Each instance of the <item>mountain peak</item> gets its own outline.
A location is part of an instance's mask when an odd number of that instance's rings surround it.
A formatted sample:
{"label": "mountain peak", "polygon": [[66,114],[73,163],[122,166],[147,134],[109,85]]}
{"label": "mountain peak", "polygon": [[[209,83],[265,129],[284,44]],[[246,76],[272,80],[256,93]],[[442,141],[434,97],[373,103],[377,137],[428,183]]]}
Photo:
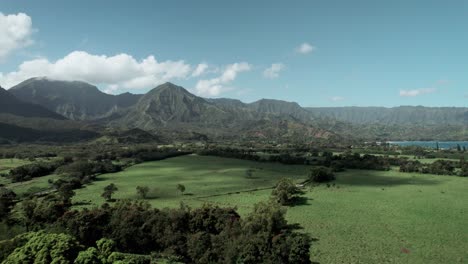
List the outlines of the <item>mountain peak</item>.
{"label": "mountain peak", "polygon": [[157,86],[156,89],[160,90],[167,89],[171,89],[182,90],[186,91],[186,89],[180,86],[174,84],[170,82],[167,82],[163,84]]}
{"label": "mountain peak", "polygon": [[22,101],[16,97],[8,91],[0,87],[0,113],[6,113],[18,116],[29,117],[47,118],[58,119],[65,119],[64,117],[56,113],[38,105]]}
{"label": "mountain peak", "polygon": [[12,94],[21,100],[43,106],[62,115],[74,120],[95,119],[106,117],[122,108],[125,108],[135,104],[141,96],[128,94],[121,96],[117,96],[106,94],[101,91],[95,86],[82,81],[72,81],[54,80],[47,77],[35,77],[27,80],[13,87],[9,90]]}
{"label": "mountain peak", "polygon": [[152,96],[156,95],[157,94],[183,94],[191,97],[195,96],[189,92],[189,91],[182,87],[174,84],[170,82],[166,82],[166,83],[159,85],[153,89],[148,92],[147,95]]}

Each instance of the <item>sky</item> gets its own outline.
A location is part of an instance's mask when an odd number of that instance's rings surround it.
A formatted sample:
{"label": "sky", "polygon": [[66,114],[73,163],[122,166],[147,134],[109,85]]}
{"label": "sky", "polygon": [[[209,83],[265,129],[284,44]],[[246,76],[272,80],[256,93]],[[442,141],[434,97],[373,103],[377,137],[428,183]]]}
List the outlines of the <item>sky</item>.
{"label": "sky", "polygon": [[301,106],[383,106],[390,107],[403,105],[444,106],[468,106],[468,1],[402,0],[337,1],[333,0],[285,1],[180,1],[94,1],[82,0],[45,1],[0,0],[0,85],[7,89],[31,77],[45,76],[54,79],[86,81],[99,87],[102,91],[113,94],[125,92],[144,93],[160,84],[168,81],[182,86],[200,96],[213,98],[224,97],[239,99],[246,102],[267,98],[298,102]]}

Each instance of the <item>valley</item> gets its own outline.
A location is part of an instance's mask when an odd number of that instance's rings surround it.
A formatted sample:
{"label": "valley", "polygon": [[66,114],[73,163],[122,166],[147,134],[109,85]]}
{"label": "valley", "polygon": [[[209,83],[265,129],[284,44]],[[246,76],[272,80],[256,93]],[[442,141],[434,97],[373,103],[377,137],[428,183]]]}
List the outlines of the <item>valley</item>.
{"label": "valley", "polygon": [[0,264],[418,264],[468,264],[468,110],[467,45],[468,6],[466,1],[267,1],[125,1],[82,0],[78,1],[16,1],[2,1],[0,8]]}
{"label": "valley", "polygon": [[[124,219],[134,210],[158,217],[168,217],[172,214],[187,214],[186,221],[196,221],[195,211],[202,210],[204,214],[225,210],[239,214],[241,223],[235,228],[213,233],[208,225],[204,231],[191,230],[171,243],[170,235],[159,242],[158,251],[150,244],[142,244],[143,252],[126,242],[135,238],[123,238],[113,249],[120,259],[129,259],[129,263],[172,262],[204,263],[209,256],[196,255],[187,240],[196,239],[200,232],[211,237],[206,249],[226,232],[239,241],[213,254],[222,262],[229,258],[243,258],[260,254],[248,251],[253,238],[235,235],[251,225],[279,217],[286,224],[280,233],[296,240],[281,253],[295,258],[294,263],[421,263],[462,262],[468,258],[463,250],[468,244],[464,222],[468,214],[465,208],[468,168],[468,155],[463,141],[443,142],[443,140],[465,140],[468,122],[466,108],[423,108],[419,107],[338,109],[304,108],[297,103],[265,99],[250,103],[229,99],[208,99],[196,96],[184,88],[170,83],[160,85],[143,95],[109,95],[84,82],[57,81],[46,78],[32,78],[0,94],[0,99],[9,104],[0,113],[0,182],[4,220],[0,225],[5,246],[15,242],[14,238],[31,230],[57,229],[71,234],[87,247],[99,242],[80,227],[75,231],[68,223],[84,221],[77,226],[101,227],[85,214],[123,214]],[[284,180],[292,182],[281,206],[277,208],[275,193]],[[132,222],[123,227],[112,227],[100,236],[120,240],[116,230],[139,227]],[[324,180],[311,180],[312,171],[329,171],[334,177]],[[274,231],[257,231],[252,236],[274,236]],[[228,228],[226,217],[205,215],[225,223],[223,228]],[[13,253],[0,242],[0,255]],[[282,258],[272,253],[264,253],[261,258]],[[428,138],[437,143],[411,142]],[[271,210],[261,220],[259,210]],[[421,121],[405,122],[404,115]],[[155,240],[140,234],[140,241]],[[230,247],[243,256],[229,253]],[[298,255],[293,252],[299,248],[305,249]],[[105,226],[121,224],[109,222]]]}
{"label": "valley", "polygon": [[[287,209],[286,218],[291,224],[298,224],[303,227],[302,231],[314,238],[311,249],[311,260],[321,263],[354,262],[384,262],[390,260],[395,263],[407,262],[416,263],[424,263],[457,262],[468,257],[463,249],[468,243],[464,234],[468,231],[464,223],[468,213],[464,205],[468,183],[464,178],[399,172],[397,167],[387,171],[353,170],[337,173],[337,179],[331,184],[304,187],[304,201]],[[144,200],[156,208],[177,208],[182,204],[195,208],[208,204],[224,207],[235,207],[242,216],[247,216],[257,202],[268,200],[276,182],[283,177],[288,177],[299,183],[305,180],[310,167],[303,165],[285,165],[206,156],[198,156],[194,154],[139,164],[117,173],[99,175],[95,181],[77,190],[73,200],[76,208],[93,208],[106,202],[100,195],[106,185],[113,183],[118,188],[113,197],[118,200],[142,200],[136,191],[137,186],[149,187],[149,194]],[[45,187],[50,179],[56,179],[59,175],[52,175],[19,184],[5,185],[20,195],[28,188],[38,188]],[[186,187],[183,193],[176,189],[177,184],[182,184]],[[253,170],[251,177],[245,174],[247,170]],[[20,160],[9,163],[15,165],[21,165]],[[1,164],[8,164],[8,160],[1,160]],[[439,240],[442,235],[445,239]]]}

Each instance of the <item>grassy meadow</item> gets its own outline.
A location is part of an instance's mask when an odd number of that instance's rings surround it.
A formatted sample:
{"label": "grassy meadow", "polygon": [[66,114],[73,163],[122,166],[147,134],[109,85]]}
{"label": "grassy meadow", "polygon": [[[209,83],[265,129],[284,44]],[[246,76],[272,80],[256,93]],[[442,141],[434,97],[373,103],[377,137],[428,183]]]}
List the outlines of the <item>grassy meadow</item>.
{"label": "grassy meadow", "polygon": [[[34,178],[29,181],[12,183],[11,180],[4,177],[0,177],[0,184],[4,185],[15,192],[16,194],[21,195],[31,190],[37,191],[41,191],[50,188],[50,184],[48,182],[49,179],[56,179],[58,175],[49,175],[42,177]],[[0,159],[0,173],[8,173],[9,170],[16,167],[32,163],[31,161],[23,159],[18,159],[12,158],[14,159]]]}
{"label": "grassy meadow", "polygon": [[[390,171],[370,171],[350,170],[337,174],[337,180],[331,184],[305,188],[304,203],[288,208],[287,217],[290,223],[299,223],[315,240],[311,252],[311,260],[320,263],[468,263],[468,206],[468,179],[454,176],[441,176],[421,174],[401,173],[395,168]],[[99,175],[96,181],[77,191],[74,200],[76,207],[90,207],[105,203],[101,195],[104,187],[113,182],[119,189],[113,197],[117,199],[137,199],[136,186],[148,186],[151,190],[147,201],[156,207],[177,207],[182,202],[193,207],[208,203],[224,206],[235,206],[243,216],[251,211],[255,203],[269,199],[272,187],[282,177],[291,177],[297,182],[304,180],[310,167],[299,165],[285,165],[206,156],[190,155],[158,161],[139,164],[118,173]],[[49,185],[48,180],[58,178],[55,174],[13,184],[5,178],[0,178],[0,182],[20,195],[32,188],[36,190],[47,189]],[[29,161],[14,159],[0,160],[0,172],[5,172],[14,167],[29,163]],[[182,184],[187,188],[183,195],[176,188],[176,184]],[[252,176],[247,175],[246,170],[253,170]]]}
{"label": "grassy meadow", "polygon": [[[292,223],[298,223],[318,241],[313,242],[311,260],[321,263],[468,263],[468,206],[468,179],[454,176],[442,176],[402,173],[393,170],[384,172],[349,170],[337,175],[337,180],[329,187],[325,185],[305,189],[305,203],[288,208],[287,218]],[[290,177],[299,182],[305,178],[308,170],[307,166],[262,163],[232,159],[192,155],[136,165],[122,172],[98,176],[98,180],[84,188],[77,190],[74,202],[82,206],[92,206],[105,202],[100,196],[104,187],[113,182],[119,189],[114,196],[116,199],[137,198],[135,186],[147,186],[153,189],[148,200],[154,207],[176,207],[182,202],[191,206],[198,206],[204,203],[211,203],[223,206],[236,206],[241,214],[249,213],[255,203],[268,199],[273,185],[280,177]],[[179,183],[185,185],[186,189],[184,196],[175,187]],[[249,178],[245,173],[247,169],[254,169],[253,176]]]}

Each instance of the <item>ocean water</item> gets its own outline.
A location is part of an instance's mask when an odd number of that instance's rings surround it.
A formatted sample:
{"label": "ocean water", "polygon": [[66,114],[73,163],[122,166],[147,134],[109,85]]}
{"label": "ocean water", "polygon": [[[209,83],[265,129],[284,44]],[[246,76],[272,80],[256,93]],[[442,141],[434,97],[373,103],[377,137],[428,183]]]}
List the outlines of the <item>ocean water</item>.
{"label": "ocean water", "polygon": [[389,141],[388,143],[392,145],[407,146],[418,146],[430,148],[436,148],[438,143],[440,149],[450,149],[457,148],[457,145],[459,145],[463,148],[464,147],[468,149],[468,141]]}

